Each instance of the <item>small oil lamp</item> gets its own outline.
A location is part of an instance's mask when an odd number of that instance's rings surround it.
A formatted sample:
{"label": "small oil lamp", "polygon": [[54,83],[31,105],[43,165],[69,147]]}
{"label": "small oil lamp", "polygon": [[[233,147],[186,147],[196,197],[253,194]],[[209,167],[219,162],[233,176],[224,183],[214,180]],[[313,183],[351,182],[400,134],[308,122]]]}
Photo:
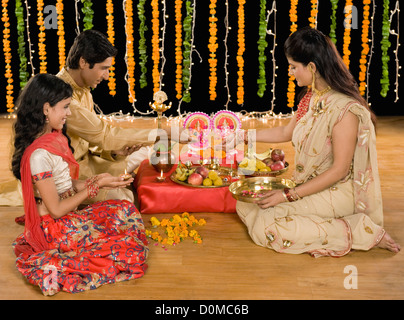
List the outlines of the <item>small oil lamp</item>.
{"label": "small oil lamp", "polygon": [[126,172],[128,171],[125,169],[125,173],[120,175],[120,177],[124,179],[124,180],[128,180],[133,177],[132,176],[132,175]]}
{"label": "small oil lamp", "polygon": [[165,176],[164,178],[163,171],[162,169],[161,172],[160,176],[157,176],[156,178],[157,182],[164,182],[166,178]]}

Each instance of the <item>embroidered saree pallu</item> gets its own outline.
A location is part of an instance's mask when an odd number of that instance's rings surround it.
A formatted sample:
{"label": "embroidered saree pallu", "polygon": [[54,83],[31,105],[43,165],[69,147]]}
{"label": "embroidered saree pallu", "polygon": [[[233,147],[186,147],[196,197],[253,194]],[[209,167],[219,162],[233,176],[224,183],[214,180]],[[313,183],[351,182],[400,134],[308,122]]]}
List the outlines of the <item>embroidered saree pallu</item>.
{"label": "embroidered saree pallu", "polygon": [[171,181],[170,176],[176,169],[176,165],[168,172],[164,174],[166,178],[164,182],[157,182],[156,177],[161,175],[150,165],[149,160],[144,160],[139,167],[134,183],[138,196],[140,210],[142,214],[169,213],[177,213],[188,212],[192,213],[201,212],[213,212],[236,213],[236,201],[232,196],[227,187],[213,188],[197,188],[180,185]]}

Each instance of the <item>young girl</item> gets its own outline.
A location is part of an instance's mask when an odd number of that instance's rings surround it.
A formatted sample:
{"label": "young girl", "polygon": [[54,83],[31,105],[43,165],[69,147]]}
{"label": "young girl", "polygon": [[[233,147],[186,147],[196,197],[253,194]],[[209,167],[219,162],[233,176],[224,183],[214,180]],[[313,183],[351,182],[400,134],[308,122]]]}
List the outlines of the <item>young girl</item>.
{"label": "young girl", "polygon": [[237,212],[247,227],[250,235],[257,244],[281,252],[297,254],[306,252],[314,256],[342,256],[353,250],[368,250],[376,246],[382,247],[397,253],[401,247],[383,230],[383,211],[377,160],[374,124],[374,116],[359,93],[354,79],[344,64],[333,43],[326,36],[316,29],[304,28],[293,33],[285,42],[285,53],[290,65],[290,73],[295,76],[298,86],[310,88],[299,104],[297,112],[286,126],[264,129],[256,133],[256,140],[269,143],[292,141],[295,151],[295,168],[293,179],[297,184],[296,188],[270,191],[256,205],[237,201]]}
{"label": "young girl", "polygon": [[147,268],[146,259],[148,250],[142,218],[133,204],[125,200],[109,200],[95,203],[81,210],[77,209],[84,200],[95,197],[101,188],[124,188],[132,182],[133,178],[126,180],[122,177],[114,177],[107,173],[101,174],[82,181],[77,180],[79,168],[74,158],[70,145],[70,140],[66,135],[66,119],[70,114],[69,105],[73,89],[62,80],[50,74],[37,74],[28,83],[20,95],[16,104],[17,118],[14,128],[15,136],[12,169],[16,178],[21,180],[24,203],[25,216],[22,220],[25,224],[25,232],[16,239],[13,245],[17,258],[17,268],[31,283],[39,286],[44,295],[52,295],[61,290],[69,292],[78,292],[89,289],[94,289],[101,285],[141,277]]}

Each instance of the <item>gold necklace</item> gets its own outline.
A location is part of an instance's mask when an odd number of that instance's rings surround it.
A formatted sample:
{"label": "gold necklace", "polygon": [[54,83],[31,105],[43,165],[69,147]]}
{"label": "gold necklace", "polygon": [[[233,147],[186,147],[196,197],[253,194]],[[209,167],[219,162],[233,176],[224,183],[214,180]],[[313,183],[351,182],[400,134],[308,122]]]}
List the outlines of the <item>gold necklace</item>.
{"label": "gold necklace", "polygon": [[317,116],[325,111],[324,108],[324,100],[323,100],[319,102],[319,99],[324,95],[332,89],[330,88],[332,87],[328,86],[324,89],[320,91],[318,90],[313,86],[312,89],[315,94],[316,94],[313,100],[313,105],[312,110],[314,111],[313,116]]}

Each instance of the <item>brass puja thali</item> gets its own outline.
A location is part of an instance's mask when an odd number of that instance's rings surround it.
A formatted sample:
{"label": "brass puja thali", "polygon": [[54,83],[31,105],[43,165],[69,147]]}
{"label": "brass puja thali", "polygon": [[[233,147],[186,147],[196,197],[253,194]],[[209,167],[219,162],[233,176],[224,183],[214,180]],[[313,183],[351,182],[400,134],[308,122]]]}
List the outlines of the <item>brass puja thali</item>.
{"label": "brass puja thali", "polygon": [[241,179],[241,180],[234,182],[229,186],[229,190],[234,198],[241,201],[245,202],[254,203],[259,201],[263,197],[266,192],[277,189],[290,188],[294,188],[295,184],[292,180],[276,177],[253,177],[251,178]]}
{"label": "brass puja thali", "polygon": [[[208,171],[213,171],[215,172],[217,177],[221,179],[221,184],[219,185],[215,185],[213,180],[212,185],[196,184],[192,184],[188,182],[189,175],[185,180],[180,179],[179,175],[178,177],[176,170],[170,175],[170,179],[174,182],[181,185],[198,188],[214,188],[227,187],[231,184],[232,180],[236,178],[237,177],[233,177],[231,168],[224,167],[220,167],[216,170],[210,170]],[[189,169],[182,169],[185,170],[190,170],[190,172],[195,172],[196,168],[198,168],[198,166],[191,166],[187,168]]]}

